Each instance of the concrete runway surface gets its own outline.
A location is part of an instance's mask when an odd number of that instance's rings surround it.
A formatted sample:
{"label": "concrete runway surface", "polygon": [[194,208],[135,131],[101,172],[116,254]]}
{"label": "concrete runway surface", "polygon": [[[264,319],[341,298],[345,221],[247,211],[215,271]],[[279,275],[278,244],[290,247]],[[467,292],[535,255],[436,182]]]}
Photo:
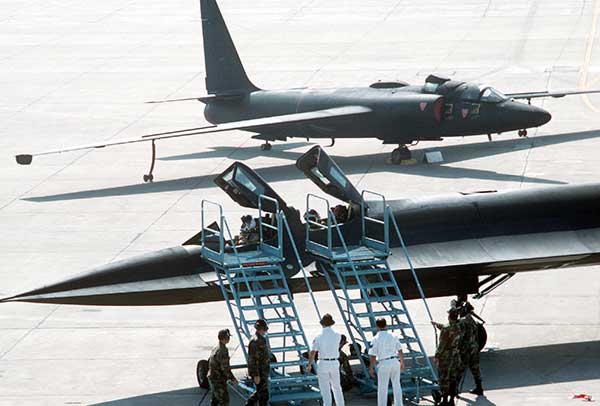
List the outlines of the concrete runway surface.
{"label": "concrete runway surface", "polygon": [[[312,145],[296,138],[265,153],[249,133],[235,132],[159,142],[154,184],[143,184],[142,177],[149,167],[150,146],[140,144],[37,158],[29,168],[15,165],[15,153],[205,125],[201,103],[143,104],[147,100],[198,96],[205,92],[199,7],[196,1],[74,1],[4,0],[0,7],[0,296],[12,295],[107,262],[181,243],[199,230],[201,198],[222,202],[233,220],[243,212],[212,184],[212,177],[237,159],[259,170],[281,195],[297,207],[304,207],[303,191],[317,191],[293,166],[295,159]],[[507,92],[600,86],[600,46],[597,33],[599,1],[567,0],[468,0],[457,2],[434,0],[276,0],[223,0],[219,3],[250,78],[262,88],[349,86],[398,79],[420,84],[431,71],[489,84]],[[207,355],[218,329],[231,326],[223,303],[214,304],[148,308],[112,308],[19,304],[0,305],[0,405],[198,405],[204,392],[195,386],[195,361]],[[600,394],[600,268],[592,267],[520,274],[475,305],[487,322],[490,339],[481,359],[487,398],[465,395],[460,405],[575,405],[581,401],[568,399],[574,393]],[[392,166],[384,162],[392,148],[371,140],[343,141],[328,150],[359,187],[374,190],[393,198],[477,190],[525,188],[600,180],[600,95],[536,101],[553,114],[553,121],[520,140],[515,133],[496,136],[491,144],[484,136],[420,144],[412,150],[418,159],[429,147],[443,151],[446,162],[440,165]],[[419,302],[414,302],[414,316],[431,353],[434,336]],[[307,296],[298,296],[310,338],[319,328]],[[431,300],[436,319],[443,320],[450,298]],[[322,308],[334,310],[330,294],[317,295]],[[374,405],[376,400],[353,397],[352,405]]]}

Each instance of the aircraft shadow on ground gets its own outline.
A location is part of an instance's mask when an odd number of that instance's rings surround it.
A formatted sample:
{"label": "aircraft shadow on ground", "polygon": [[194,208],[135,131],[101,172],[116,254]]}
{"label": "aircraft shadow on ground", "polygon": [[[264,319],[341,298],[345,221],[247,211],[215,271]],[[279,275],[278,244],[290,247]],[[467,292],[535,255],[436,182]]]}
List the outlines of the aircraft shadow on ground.
{"label": "aircraft shadow on ground", "polygon": [[[501,389],[509,389],[559,383],[584,381],[600,379],[600,341],[590,341],[586,342],[569,343],[490,351],[485,351],[480,358],[485,389],[489,391]],[[189,388],[179,390],[143,395],[95,404],[94,406],[125,406],[174,404],[200,406],[210,404],[208,396],[204,397],[205,391],[198,388]],[[475,398],[471,395],[463,396],[463,401],[475,406],[495,406],[492,392],[488,397],[479,397]],[[472,383],[470,377],[463,386],[463,391],[467,392],[471,387]],[[234,397],[232,404],[237,405],[239,400]],[[345,397],[357,398],[353,393]],[[565,399],[571,394],[565,393]],[[584,382],[581,390],[585,390]]]}
{"label": "aircraft shadow on ground", "polygon": [[[380,172],[404,174],[436,178],[470,178],[487,180],[521,182],[551,185],[565,183],[555,180],[501,173],[491,170],[455,167],[448,164],[510,153],[521,150],[559,144],[600,137],[600,131],[588,131],[572,133],[548,135],[526,138],[434,147],[444,154],[444,164],[438,165],[419,164],[411,166],[399,166],[386,163],[389,154],[384,153],[350,156],[333,156],[336,161],[348,175]],[[38,202],[74,200],[103,197],[132,195],[209,188],[214,186],[213,182],[214,174],[154,182],[150,184],[144,183],[114,187],[24,198],[22,200]],[[296,160],[303,152],[287,151],[290,149],[305,146],[305,142],[295,143],[275,144],[271,151],[262,151],[259,146],[239,148],[215,147],[210,151],[160,158],[164,160],[180,160],[222,157],[241,161],[260,156],[265,156]],[[304,179],[304,175],[293,164],[287,164],[256,169],[267,181],[274,182],[298,179]],[[425,152],[431,148],[413,148],[413,156],[417,161],[421,161]],[[160,167],[157,167],[158,177],[160,177]]]}

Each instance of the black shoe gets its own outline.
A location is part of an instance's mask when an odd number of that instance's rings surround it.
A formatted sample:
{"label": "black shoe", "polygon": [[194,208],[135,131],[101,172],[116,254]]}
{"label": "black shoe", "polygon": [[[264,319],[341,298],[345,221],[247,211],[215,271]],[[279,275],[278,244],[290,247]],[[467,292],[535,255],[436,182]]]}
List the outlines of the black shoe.
{"label": "black shoe", "polygon": [[483,396],[484,392],[481,386],[479,386],[469,392],[471,394],[473,394],[479,396]]}

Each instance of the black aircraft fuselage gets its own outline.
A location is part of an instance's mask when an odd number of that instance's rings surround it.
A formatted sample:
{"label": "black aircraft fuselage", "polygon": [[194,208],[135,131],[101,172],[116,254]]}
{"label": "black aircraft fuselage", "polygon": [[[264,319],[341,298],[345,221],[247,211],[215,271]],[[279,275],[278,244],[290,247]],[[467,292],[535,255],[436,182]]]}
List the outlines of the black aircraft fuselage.
{"label": "black aircraft fuselage", "polygon": [[[451,195],[386,201],[400,228],[427,297],[446,296],[479,292],[486,289],[486,280],[492,282],[519,272],[568,267],[600,263],[600,184],[564,186],[522,190]],[[7,302],[15,301],[93,305],[121,305],[130,306],[169,305],[221,301],[223,297],[212,265],[202,254],[200,232],[181,245],[107,264],[63,281],[1,300]],[[300,213],[289,205],[255,172],[240,162],[236,162],[215,178],[215,183],[240,206],[255,210],[259,194],[276,199],[289,222],[294,240],[304,265],[309,266],[315,258],[305,250],[306,227]],[[361,237],[360,195],[341,170],[321,148],[314,147],[297,160],[297,167],[327,194],[347,202],[350,209],[349,219],[339,226],[346,244],[356,244]],[[391,230],[389,264],[406,299],[419,297],[397,235]],[[299,268],[288,236],[284,234],[284,267],[293,293],[307,292],[307,284],[297,275]],[[309,278],[313,291],[329,290],[329,286],[321,273],[313,271]],[[382,202],[367,201],[368,216],[383,219]],[[310,240],[325,240],[325,231],[313,229]],[[250,244],[237,248],[241,250],[255,250],[257,245]],[[370,229],[374,235],[380,235],[381,229]]]}
{"label": "black aircraft fuselage", "polygon": [[199,0],[201,8],[207,95],[182,99],[155,101],[157,103],[196,100],[205,104],[204,116],[213,125],[150,134],[140,137],[106,140],[90,144],[16,155],[18,164],[30,165],[34,156],[142,142],[152,142],[152,160],[150,172],[144,176],[144,181],[152,181],[156,150],[156,141],[160,140],[226,131],[241,130],[254,133],[253,137],[267,141],[261,146],[265,151],[271,148],[270,141],[285,140],[293,137],[331,139],[333,143],[338,138],[358,138],[377,139],[386,144],[397,144],[391,155],[392,164],[412,159],[407,145],[420,141],[439,140],[444,138],[487,134],[490,139],[492,134],[518,130],[520,136],[527,136],[527,129],[541,126],[551,120],[550,112],[531,104],[531,99],[600,92],[586,89],[552,92],[503,93],[491,87],[429,75],[423,85],[413,85],[403,82],[377,82],[365,87],[321,89],[297,88],[278,90],[263,90],[250,82],[218,6],[215,0]]}
{"label": "black aircraft fuselage", "polygon": [[203,113],[210,123],[223,123],[279,115],[292,114],[346,106],[367,106],[373,113],[359,117],[342,117],[323,124],[307,123],[293,123],[283,127],[261,129],[258,138],[268,140],[284,140],[288,137],[323,138],[376,138],[388,144],[407,144],[423,140],[438,140],[445,137],[499,133],[542,126],[552,118],[544,109],[509,99],[490,87],[482,87],[476,84],[447,80],[442,82],[438,77],[429,77],[439,83],[428,82],[422,86],[412,86],[399,83],[389,83],[382,87],[377,84],[364,88],[269,90],[256,90],[236,99],[209,101]]}

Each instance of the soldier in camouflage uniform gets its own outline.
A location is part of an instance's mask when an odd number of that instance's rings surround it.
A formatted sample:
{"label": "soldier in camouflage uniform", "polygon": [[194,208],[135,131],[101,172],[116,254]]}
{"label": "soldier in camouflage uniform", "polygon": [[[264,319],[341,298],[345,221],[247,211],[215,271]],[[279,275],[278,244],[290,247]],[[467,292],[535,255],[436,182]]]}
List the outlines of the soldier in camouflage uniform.
{"label": "soldier in camouflage uniform", "polygon": [[463,370],[461,376],[465,373],[467,368],[471,370],[476,387],[469,392],[480,396],[484,394],[482,384],[479,362],[479,354],[478,327],[472,315],[473,307],[465,300],[463,305],[458,309],[460,318],[459,322],[460,330],[460,339],[459,344],[463,366]]}
{"label": "soldier in camouflage uniform", "polygon": [[231,336],[228,329],[219,331],[218,335],[219,343],[211,352],[209,360],[209,366],[208,379],[210,387],[211,397],[211,406],[229,406],[229,396],[227,383],[230,379],[236,385],[237,381],[233,375],[230,366],[230,358],[226,344],[228,344]]}
{"label": "soldier in camouflage uniform", "polygon": [[253,406],[257,404],[260,406],[268,406],[269,400],[269,386],[270,364],[270,351],[265,336],[268,326],[265,320],[260,319],[255,324],[256,333],[249,342],[248,349],[248,374],[253,380],[256,387],[255,391],[246,402],[246,406]]}
{"label": "soldier in camouflage uniform", "polygon": [[442,397],[442,401],[441,405],[454,405],[454,397],[457,396],[457,387],[463,368],[459,349],[460,329],[458,323],[458,312],[455,308],[451,308],[448,312],[448,325],[432,322],[440,331],[439,342],[435,357],[438,368],[438,375]]}
{"label": "soldier in camouflage uniform", "polygon": [[339,347],[340,376],[341,380],[341,386],[343,391],[347,391],[353,388],[357,382],[354,376],[353,371],[349,362],[349,356],[343,351],[343,347],[347,344],[347,340],[346,336],[342,334]]}

